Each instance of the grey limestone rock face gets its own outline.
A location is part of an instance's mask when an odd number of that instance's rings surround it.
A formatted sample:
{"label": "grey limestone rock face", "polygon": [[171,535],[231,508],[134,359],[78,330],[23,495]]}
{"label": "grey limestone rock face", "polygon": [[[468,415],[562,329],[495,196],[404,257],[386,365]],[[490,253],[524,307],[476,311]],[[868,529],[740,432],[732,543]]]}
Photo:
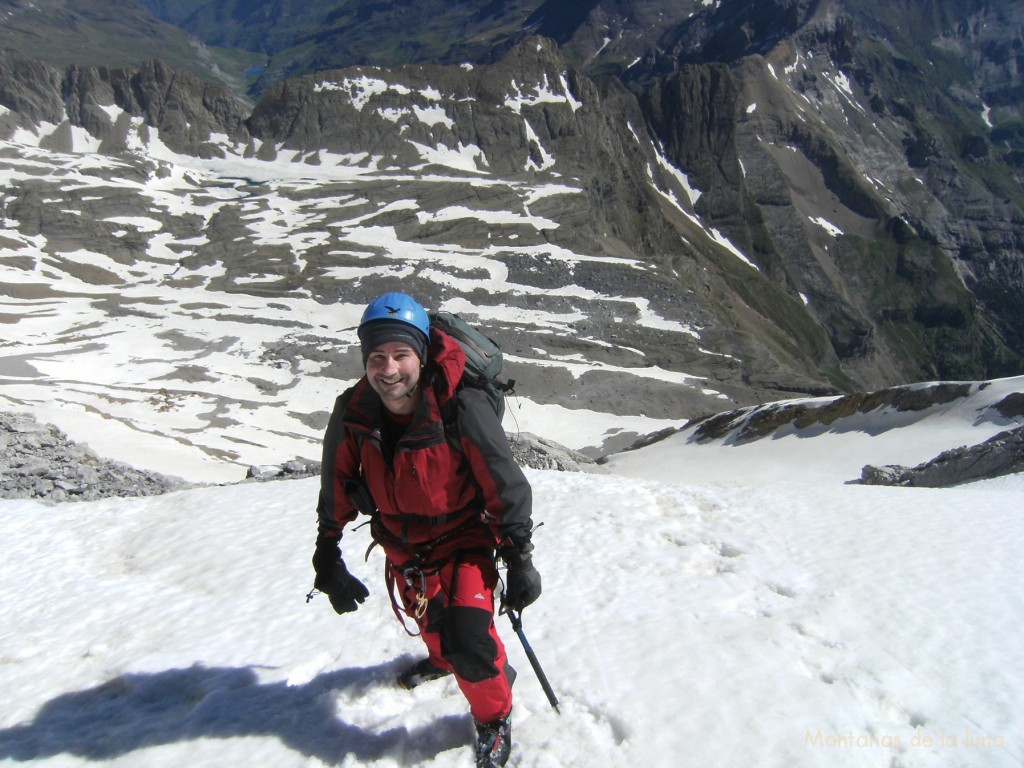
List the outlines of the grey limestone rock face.
{"label": "grey limestone rock face", "polygon": [[190,484],[176,478],[140,471],[122,463],[103,460],[86,447],[68,440],[64,434],[52,426],[38,423],[30,414],[0,413],[0,498],[17,499],[37,499],[51,502],[86,501],[107,497],[150,496],[187,488]]}
{"label": "grey limestone rock face", "polygon": [[594,459],[548,440],[529,433],[518,433],[509,435],[513,453],[520,465],[537,469],[551,469],[560,471],[583,472],[596,472],[601,471]]}
{"label": "grey limestone rock face", "polygon": [[1024,426],[1000,433],[981,443],[973,446],[966,446],[943,452],[930,461],[911,467],[896,465],[887,465],[879,467],[868,465],[863,468],[859,484],[937,488],[946,487],[977,480],[994,478],[1024,471]]}
{"label": "grey limestone rock face", "polygon": [[64,108],[61,92],[63,73],[43,62],[33,59],[14,50],[0,48],[0,101],[12,114],[0,115],[0,137],[6,138],[19,126],[35,125],[41,122],[59,123],[63,120]]}
{"label": "grey limestone rock face", "polygon": [[[212,133],[224,134],[244,145],[250,138],[244,121],[248,113],[229,93],[200,79],[194,74],[176,71],[154,58],[137,70],[95,66],[74,66],[63,71],[14,50],[0,48],[0,102],[10,113],[0,116],[0,137],[9,137],[17,127],[32,128],[41,124],[52,124],[67,131],[72,126],[85,128],[90,135],[102,141],[101,150],[110,153],[124,152],[128,146],[128,132],[134,128],[127,116],[142,117],[146,126],[159,130],[162,139],[171,149],[200,157],[219,152],[209,141]],[[60,145],[58,135],[49,137],[50,150],[69,151],[71,146]],[[124,111],[124,119],[113,120],[108,112],[112,106]]]}

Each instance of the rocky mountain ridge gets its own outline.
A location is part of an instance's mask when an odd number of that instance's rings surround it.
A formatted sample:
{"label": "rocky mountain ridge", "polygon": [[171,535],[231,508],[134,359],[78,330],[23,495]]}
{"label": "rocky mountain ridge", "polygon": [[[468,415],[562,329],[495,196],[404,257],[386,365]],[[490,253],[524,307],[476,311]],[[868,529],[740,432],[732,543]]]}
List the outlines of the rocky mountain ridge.
{"label": "rocky mountain ridge", "polygon": [[[486,49],[458,43],[470,33],[453,33],[439,48],[426,31],[388,34],[385,22],[402,11],[397,3],[379,3],[370,14],[355,13],[350,2],[334,2],[303,45],[271,51],[291,75],[342,65],[494,61],[530,33],[550,37],[569,64],[588,76],[613,75],[638,97],[647,124],[673,164],[684,171],[702,193],[697,209],[780,286],[813,300],[809,309],[859,383],[876,386],[931,374],[963,375],[980,365],[1004,373],[1019,370],[1024,328],[1015,309],[1022,297],[1020,224],[1022,219],[1021,40],[1024,10],[1019,3],[956,2],[884,3],[873,0],[768,0],[764,2],[643,2],[538,0],[504,5],[464,2],[429,9],[431,16],[489,41]],[[837,254],[829,239],[806,232],[808,221],[826,221],[844,235]],[[934,361],[933,369],[910,374],[890,362],[909,356]],[[189,28],[199,36],[218,28],[196,12]],[[769,146],[795,151],[798,158],[763,157]],[[824,196],[836,204],[822,217],[813,201]],[[898,287],[900,282],[925,283],[920,296]],[[967,284],[971,297],[955,295],[957,280]],[[404,38],[423,44],[392,44]],[[972,359],[961,368],[966,348]]]}
{"label": "rocky mountain ridge", "polygon": [[[672,11],[653,1],[622,8],[600,2],[571,12],[556,2],[505,8],[505,25],[524,15],[520,28],[551,33],[558,45],[537,56],[532,68],[568,73],[602,91],[622,133],[624,123],[642,127],[693,187],[693,211],[762,271],[770,287],[724,270],[726,289],[783,332],[811,361],[794,361],[837,386],[878,386],[914,378],[1012,373],[1020,368],[1020,330],[1013,306],[1020,287],[1020,180],[1003,170],[1014,146],[1016,75],[1003,27],[1024,23],[1016,9],[939,3],[913,39],[877,17],[872,2],[796,2],[775,0],[752,7],[738,3],[684,4]],[[333,139],[323,136],[335,110],[314,110],[301,79],[270,87],[248,120],[254,136],[312,153],[341,142],[351,148],[409,146],[359,109],[359,125],[337,124]],[[617,224],[638,232],[627,245],[633,258],[673,259],[677,251],[692,259],[694,247],[680,249],[673,239],[684,222],[674,222],[652,202],[628,206],[637,196],[631,184],[619,196],[589,195],[588,205],[601,221],[601,205],[616,207]],[[599,176],[607,166],[636,177],[643,169],[616,149],[612,156],[581,156],[581,169],[602,191],[616,188]],[[911,45],[926,46],[946,68],[959,67],[955,84],[928,103],[920,100],[935,79]],[[127,106],[173,139],[178,131],[156,105]],[[493,71],[519,68],[533,53],[520,34],[517,48],[492,47],[490,52],[513,51]],[[492,145],[524,146],[515,126],[499,124],[487,129]],[[420,75],[440,85],[467,79],[468,69],[449,65]],[[220,108],[221,131],[238,140],[241,117]],[[212,129],[183,105],[182,121],[196,137]],[[584,51],[600,25],[619,33],[587,56]],[[661,36],[656,43],[632,31],[657,16]],[[571,63],[579,61],[590,71],[616,71],[617,79],[589,80]],[[612,62],[648,49],[659,51],[616,70]],[[383,77],[397,81],[417,75],[408,67]],[[986,132],[984,122],[998,116],[1004,127]],[[783,295],[803,301],[804,308],[787,307]],[[468,13],[473,3],[459,3],[450,12]],[[360,22],[335,30],[351,37]],[[196,153],[203,140],[193,137],[186,150]],[[348,19],[339,3],[331,19]],[[418,159],[408,154],[393,157],[397,164]],[[171,9],[151,4],[152,10],[169,14]],[[629,86],[613,96],[617,81]]]}
{"label": "rocky mountain ridge", "polygon": [[138,470],[124,463],[105,460],[84,446],[71,441],[58,429],[50,425],[41,424],[29,414],[0,412],[0,498],[34,498],[53,502],[74,501],[87,501],[114,496],[150,496],[187,488],[189,484],[180,479]]}
{"label": "rocky mountain ridge", "polygon": [[[828,369],[838,369],[855,382],[877,384],[932,372],[950,375],[975,370],[1004,372],[1016,357],[1002,345],[941,251],[918,237],[867,190],[851,164],[837,169],[832,178],[779,157],[801,149],[791,144],[777,150],[786,130],[747,121],[727,130],[721,120],[694,131],[692,117],[739,111],[741,96],[727,71],[685,70],[641,105],[612,81],[595,82],[572,72],[550,44],[529,41],[498,65],[485,69],[413,68],[384,74],[355,70],[291,81],[269,90],[248,117],[228,96],[194,78],[152,62],[137,73],[97,68],[72,68],[67,76],[5,77],[9,88],[34,89],[36,96],[6,98],[21,123],[41,121],[78,126],[101,139],[100,152],[126,150],[128,122],[116,127],[106,119],[101,102],[142,118],[174,150],[199,156],[220,154],[209,138],[220,134],[252,155],[257,139],[267,160],[270,144],[302,153],[305,162],[315,162],[320,151],[357,155],[371,145],[391,167],[422,167],[421,147],[478,148],[489,172],[511,176],[548,170],[553,178],[569,173],[583,182],[582,206],[575,212],[575,228],[559,227],[557,234],[575,250],[618,255],[650,263],[671,294],[691,291],[710,261],[724,301],[753,308],[751,323],[738,322],[737,337],[752,335],[787,359],[769,364],[842,384]],[[507,106],[517,83],[554,83],[561,79],[563,96],[524,105],[543,115],[536,128]],[[831,201],[830,219],[809,217],[808,200],[785,192],[773,204],[773,220],[767,221],[757,204],[796,182],[810,188],[816,200]],[[736,234],[728,243],[762,274],[750,276],[724,258],[719,229]],[[735,325],[744,312],[733,305],[713,319],[716,327]],[[384,84],[384,93],[351,99],[360,81]],[[47,147],[66,147],[66,126],[46,136]],[[451,110],[437,105],[432,94],[439,87],[452,91]],[[7,53],[5,71],[31,71],[23,59]],[[886,285],[863,285],[866,266],[873,266]],[[739,186],[722,185],[719,175],[730,166]],[[690,204],[705,224],[693,239]],[[970,342],[950,352],[951,335],[965,335]],[[755,141],[741,162],[737,148],[743,139]],[[655,137],[634,138],[649,119]],[[690,169],[683,186],[672,176],[679,167]],[[349,93],[322,84],[331,80],[349,84]],[[499,104],[489,117],[480,104]],[[879,288],[885,288],[884,306],[877,306]],[[648,172],[662,194],[651,192]],[[438,119],[417,118],[435,109]],[[656,137],[675,134],[666,145]]]}
{"label": "rocky mountain ridge", "polygon": [[[605,3],[574,15],[555,2],[533,21],[555,38],[525,37],[492,64],[364,66],[324,71],[270,85],[252,109],[199,78],[154,61],[133,70],[102,66],[55,67],[15,51],[0,53],[0,169],[10,181],[0,195],[7,322],[16,328],[17,382],[41,381],[49,359],[38,307],[39,298],[81,302],[82,316],[59,335],[109,347],[130,318],[173,367],[136,384],[160,408],[200,397],[217,402],[215,356],[245,361],[244,399],[210,409],[210,423],[226,422],[217,414],[290,391],[306,375],[346,378],[359,365],[340,318],[397,280],[427,303],[467,312],[507,349],[510,369],[540,406],[676,420],[798,393],[868,390],[910,380],[979,378],[1019,372],[1019,180],[1012,169],[1015,80],[1012,47],[1003,51],[994,21],[1013,28],[1016,10],[969,3],[955,26],[949,7],[931,40],[936,69],[972,59],[971,75],[924,103],[919,97],[935,80],[924,60],[910,58],[906,41],[869,28],[856,2],[777,3],[775,17],[724,1],[662,29],[659,52],[609,76],[573,64]],[[199,340],[184,321],[197,317],[224,331]],[[323,416],[299,417],[290,434],[315,432]],[[622,15],[624,30],[658,3],[640,3]],[[96,322],[115,336],[81,332]]]}
{"label": "rocky mountain ridge", "polygon": [[[612,84],[600,85],[567,71],[552,44],[539,39],[525,44],[501,65],[475,70],[346,70],[289,82],[267,93],[248,119],[199,80],[153,63],[136,73],[95,68],[70,71],[66,80],[42,66],[39,78],[20,80],[24,95],[8,100],[7,131],[38,131],[40,148],[74,153],[92,141],[99,152],[137,165],[133,173],[156,177],[172,171],[158,160],[144,157],[157,145],[198,158],[240,157],[270,165],[287,153],[292,164],[322,170],[331,163],[359,170],[360,180],[323,184],[317,195],[354,197],[367,225],[393,227],[400,242],[460,251],[493,253],[510,283],[502,294],[465,296],[473,303],[519,305],[522,310],[569,304],[589,320],[574,324],[575,340],[560,331],[545,343],[612,363],[647,363],[677,369],[724,368],[713,377],[727,387],[738,376],[733,358],[707,354],[689,329],[698,327],[714,348],[744,347],[746,388],[816,390],[826,387],[813,356],[828,355],[825,340],[806,320],[795,332],[820,339],[809,355],[788,328],[773,327],[773,318],[737,312],[725,278],[737,269],[757,273],[726,249],[687,210],[687,188],[642,130],[642,119],[630,94]],[[403,255],[334,238],[303,253],[301,271],[293,248],[257,243],[240,228],[239,210],[230,204],[206,218],[160,220],[182,240],[206,239],[199,247],[181,247],[181,269],[224,268],[226,277],[210,283],[215,290],[235,290],[245,274],[273,276],[245,289],[268,297],[307,292],[321,302],[368,300],[388,282],[372,275],[356,282],[328,280],[324,275],[350,261],[333,243],[366,252],[356,260],[378,259],[382,268]],[[21,235],[63,236],[58,211],[39,207],[34,184],[18,184],[4,193],[6,215]],[[671,334],[623,321],[621,296],[634,295],[679,329]],[[123,252],[124,237],[110,238],[111,227],[98,226],[92,242],[79,226],[64,247],[51,242],[50,251],[77,245],[99,253]],[[404,278],[406,288],[432,305],[451,297],[453,287],[417,269]],[[522,352],[522,329],[491,327],[511,353]],[[670,206],[690,231],[686,236],[703,250],[688,253],[676,226],[660,212]],[[718,306],[685,300],[703,284]],[[402,174],[401,186],[374,179],[386,170]],[[7,53],[7,71],[27,69],[22,59]],[[329,214],[315,222],[320,232],[333,232]],[[557,295],[581,290],[592,292],[585,301]],[[104,210],[125,193],[107,194]],[[72,94],[62,114],[59,93]],[[529,343],[545,342],[543,328]],[[298,240],[301,222],[292,222]],[[582,260],[588,270],[571,267]]]}
{"label": "rocky mountain ridge", "polygon": [[176,25],[164,22],[133,0],[5,0],[0,5],[0,48],[12,48],[46,62],[60,69],[91,66],[137,69],[146,61],[159,59],[172,68],[193,73],[208,82],[229,90],[247,103],[245,71],[262,62],[264,57],[257,53],[207,44]]}
{"label": "rocky mountain ridge", "polygon": [[[737,454],[722,462],[739,467],[743,465],[742,451],[763,441],[794,440],[813,442],[820,437],[822,450],[827,450],[829,436],[862,433],[877,439],[877,450],[883,454],[888,437],[900,441],[904,427],[909,431],[926,420],[934,434],[946,435],[942,423],[969,422],[973,434],[961,445],[951,441],[951,447],[913,466],[880,463],[863,465],[859,478],[845,480],[849,484],[939,488],[1024,472],[1024,380],[1013,378],[1004,380],[976,382],[964,381],[929,382],[833,397],[787,400],[728,411],[649,435],[629,447],[630,452],[670,440],[681,440],[690,445],[731,449]],[[615,462],[616,455],[601,458],[598,463]]]}
{"label": "rocky mountain ridge", "polygon": [[912,467],[897,465],[887,465],[879,467],[868,465],[863,468],[859,484],[935,488],[947,487],[982,479],[990,479],[1024,471],[1024,426],[998,434],[977,445],[960,447],[943,452],[931,460]]}

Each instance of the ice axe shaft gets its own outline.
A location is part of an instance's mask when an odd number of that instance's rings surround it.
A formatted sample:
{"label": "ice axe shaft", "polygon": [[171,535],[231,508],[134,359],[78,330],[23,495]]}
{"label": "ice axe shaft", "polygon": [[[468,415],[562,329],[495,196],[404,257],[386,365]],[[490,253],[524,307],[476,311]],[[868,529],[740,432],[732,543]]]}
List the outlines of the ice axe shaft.
{"label": "ice axe shaft", "polygon": [[521,616],[511,608],[507,608],[506,612],[519,639],[550,704],[555,711],[560,714],[557,698],[522,628]]}

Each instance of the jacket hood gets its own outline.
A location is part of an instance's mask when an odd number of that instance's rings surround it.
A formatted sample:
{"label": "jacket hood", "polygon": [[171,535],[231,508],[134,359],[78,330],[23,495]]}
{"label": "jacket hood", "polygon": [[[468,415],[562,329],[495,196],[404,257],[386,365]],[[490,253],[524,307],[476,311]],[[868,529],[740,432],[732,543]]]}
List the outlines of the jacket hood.
{"label": "jacket hood", "polygon": [[428,355],[429,364],[433,369],[435,391],[440,406],[452,398],[465,370],[466,356],[460,344],[450,336],[436,328],[432,328],[430,335],[430,345]]}

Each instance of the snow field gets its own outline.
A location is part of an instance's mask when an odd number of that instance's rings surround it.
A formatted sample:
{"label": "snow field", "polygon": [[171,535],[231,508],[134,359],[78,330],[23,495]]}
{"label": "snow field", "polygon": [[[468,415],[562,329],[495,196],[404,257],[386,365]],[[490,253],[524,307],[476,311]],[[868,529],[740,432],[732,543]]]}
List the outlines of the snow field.
{"label": "snow field", "polygon": [[[536,562],[544,578],[544,596],[524,614],[524,628],[560,700],[562,716],[553,713],[505,617],[498,624],[517,671],[514,766],[875,766],[1016,765],[1024,751],[1021,653],[1013,632],[1024,615],[1019,558],[1014,557],[1021,486],[1011,478],[942,491],[780,483],[757,488],[738,484],[682,485],[627,477],[529,471],[536,498]],[[349,532],[344,543],[346,560],[372,592],[358,613],[337,617],[322,596],[309,603],[316,479],[191,490],[161,497],[48,507],[34,502],[0,502],[0,537],[8,556],[0,572],[6,626],[0,638],[0,687],[9,694],[0,722],[0,758],[54,765],[222,765],[469,766],[471,725],[464,701],[451,678],[404,692],[391,682],[400,669],[421,655],[421,642],[403,635],[384,592],[379,550],[363,563],[366,529]]]}

